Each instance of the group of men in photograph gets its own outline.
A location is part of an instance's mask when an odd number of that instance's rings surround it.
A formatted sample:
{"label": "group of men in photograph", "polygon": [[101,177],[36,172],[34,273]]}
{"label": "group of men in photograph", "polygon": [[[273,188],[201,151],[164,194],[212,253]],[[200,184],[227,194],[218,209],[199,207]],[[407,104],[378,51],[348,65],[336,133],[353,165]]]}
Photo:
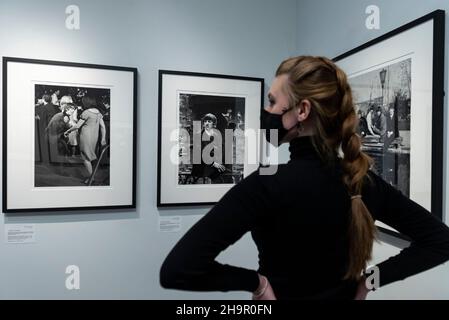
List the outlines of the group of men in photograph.
{"label": "group of men in photograph", "polygon": [[387,110],[381,106],[371,105],[368,110],[366,115],[360,110],[358,111],[359,121],[359,134],[363,137],[371,136],[379,138],[379,142],[384,144],[384,149],[388,149],[395,139],[399,137],[398,122],[395,107],[394,105],[390,105]]}

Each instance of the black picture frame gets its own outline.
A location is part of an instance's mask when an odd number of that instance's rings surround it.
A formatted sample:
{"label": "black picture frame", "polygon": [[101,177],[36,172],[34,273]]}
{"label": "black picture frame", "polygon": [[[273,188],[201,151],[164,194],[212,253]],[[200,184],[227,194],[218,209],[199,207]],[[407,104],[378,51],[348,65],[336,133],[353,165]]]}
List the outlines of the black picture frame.
{"label": "black picture frame", "polygon": [[[179,95],[178,92],[186,89],[182,85],[171,92],[166,94],[164,79],[168,76],[186,78],[192,81],[199,81],[203,83],[212,82],[215,80],[224,81],[232,81],[236,83],[250,83],[257,87],[257,92],[254,96],[254,89],[251,93],[251,99],[247,99],[245,103],[245,110],[252,109],[252,123],[258,123],[251,126],[252,129],[259,129],[260,125],[260,113],[263,107],[264,95],[264,78],[218,74],[195,72],[167,70],[159,70],[158,117],[158,159],[157,170],[158,174],[157,181],[157,207],[161,208],[178,207],[192,207],[190,206],[202,207],[214,205],[222,196],[217,196],[212,202],[206,199],[181,201],[164,201],[164,193],[167,193],[162,185],[163,179],[167,179],[163,166],[167,163],[167,155],[163,149],[167,142],[166,140],[167,136],[163,131],[164,123],[164,114],[167,110],[167,106],[164,103],[164,95]],[[220,89],[216,87],[209,91],[203,88],[200,83],[195,89],[195,91],[201,91],[200,95],[209,93],[211,95],[217,94],[221,95],[226,93],[226,91],[220,92]],[[178,103],[173,103],[173,107],[179,108]],[[249,113],[245,114],[245,125],[248,119],[246,117]],[[176,122],[177,120],[171,119],[170,121]],[[257,165],[252,168],[257,170]]]}
{"label": "black picture frame", "polygon": [[[431,179],[430,210],[438,219],[443,220],[443,141],[444,109],[444,50],[445,28],[445,10],[436,10],[430,13],[374,39],[363,44],[338,56],[333,59],[337,64],[344,62],[345,65],[350,64],[351,59],[358,54],[358,61],[362,59],[363,55],[368,56],[367,52],[376,46],[381,45],[387,41],[395,40],[406,32],[416,30],[428,22],[433,21],[432,35],[430,35],[431,47],[432,52],[431,55],[432,63],[431,67],[432,73],[431,77],[432,85],[430,98],[432,116],[431,121],[431,172],[429,172]],[[382,232],[405,240],[410,240],[407,236],[395,231],[378,225],[378,229]],[[370,61],[369,65],[381,65],[380,61]],[[417,38],[415,44],[416,47],[423,46]]]}
{"label": "black picture frame", "polygon": [[[35,59],[2,56],[3,70],[3,130],[2,134],[3,168],[2,184],[3,188],[2,199],[3,214],[34,214],[69,211],[74,212],[85,212],[102,210],[131,209],[136,209],[136,193],[137,143],[137,90],[138,68],[106,65]],[[16,64],[30,67],[39,66],[51,68],[70,68],[70,70],[89,71],[107,72],[112,77],[116,74],[128,73],[127,78],[123,82],[123,86],[126,90],[126,101],[130,102],[125,106],[130,114],[127,125],[131,126],[126,136],[129,141],[127,164],[129,168],[126,184],[127,185],[126,200],[118,200],[113,205],[114,200],[107,197],[107,193],[102,194],[101,204],[95,204],[95,201],[65,205],[52,205],[50,200],[48,206],[34,206],[28,203],[24,208],[17,204],[11,205],[8,199],[10,191],[9,184],[13,178],[8,171],[11,164],[8,155],[8,142],[12,128],[8,122],[14,115],[10,105],[10,99],[15,99],[7,94],[14,91],[13,84],[9,83],[9,76],[13,73],[12,68]],[[87,180],[89,184],[78,189],[84,192],[96,192],[97,190],[92,183],[93,175]],[[35,158],[36,162],[40,162],[42,157],[41,144],[39,139],[39,149]],[[95,83],[95,79],[90,79],[84,75],[84,80],[89,79],[86,83],[89,87],[90,80]],[[72,79],[68,75],[67,83],[72,83]],[[103,150],[105,154],[109,148],[109,144]],[[115,97],[120,96],[119,92],[114,92]],[[57,190],[49,188],[48,193]],[[110,189],[114,189],[115,185],[110,184]],[[93,173],[97,172],[93,164]],[[31,85],[26,82],[26,86],[36,86]],[[68,193],[72,190],[64,190]],[[103,73],[102,78],[106,78]],[[61,86],[65,86],[64,82]]]}

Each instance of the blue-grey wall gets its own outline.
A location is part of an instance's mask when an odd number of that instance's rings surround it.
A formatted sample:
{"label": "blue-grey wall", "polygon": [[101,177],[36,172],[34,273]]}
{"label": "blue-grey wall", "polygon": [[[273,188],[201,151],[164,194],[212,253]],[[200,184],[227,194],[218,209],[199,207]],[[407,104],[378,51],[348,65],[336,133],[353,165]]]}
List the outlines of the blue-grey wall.
{"label": "blue-grey wall", "polygon": [[[201,294],[164,290],[159,287],[158,272],[163,258],[183,233],[208,210],[194,208],[186,210],[160,210],[156,209],[157,125],[157,69],[168,69],[262,77],[269,83],[278,64],[285,57],[300,54],[317,54],[333,57],[431,11],[438,8],[449,10],[449,3],[444,0],[401,0],[391,1],[339,0],[127,0],[119,1],[97,0],[60,1],[56,0],[1,0],[0,5],[0,55],[66,61],[131,66],[139,68],[139,102],[137,211],[79,214],[81,213],[0,217],[0,299],[62,299],[116,299],[120,298],[141,299],[244,299],[249,297],[247,293],[213,294]],[[449,298],[449,268],[447,265],[377,291],[371,298]],[[257,259],[255,248],[247,235],[219,258],[227,262],[255,268]],[[26,245],[8,245],[4,243],[4,224],[27,223],[36,224],[37,243]],[[183,215],[183,227],[180,233],[164,234],[158,232],[158,219],[159,215]],[[81,268],[81,291],[67,291],[65,287],[65,267],[73,263]],[[376,32],[365,29],[365,7],[376,3],[381,8],[381,29]],[[81,8],[81,31],[65,30],[65,7],[75,3]],[[388,244],[376,245],[375,260],[378,261],[398,252],[397,248]],[[445,114],[445,129],[448,122]]]}
{"label": "blue-grey wall", "polygon": [[[207,209],[169,210],[159,211],[156,206],[157,146],[157,107],[158,69],[167,69],[261,77],[270,82],[277,65],[283,58],[296,53],[296,0],[124,0],[120,1],[82,0],[71,1],[49,0],[1,0],[0,5],[0,55],[42,59],[137,67],[139,71],[138,122],[138,159],[137,210],[124,212],[58,214],[54,215],[0,216],[0,299],[94,299],[207,299],[211,298],[244,299],[249,297],[249,293],[201,294],[164,290],[159,286],[158,274],[161,263],[170,249],[185,231],[204,213]],[[9,245],[4,242],[4,224],[36,223],[37,243],[24,245]],[[220,257],[223,261],[255,268],[257,261],[255,248],[248,236]],[[164,234],[158,232],[158,219],[159,215],[183,215],[183,227],[180,233]],[[65,289],[65,267],[72,264],[79,265],[81,273],[81,291],[69,291]],[[65,28],[65,7],[76,3],[81,9],[81,31],[70,31]]]}
{"label": "blue-grey wall", "polygon": [[[437,9],[442,9],[449,13],[449,0],[394,0],[344,0],[340,1],[322,0],[298,0],[298,11],[297,24],[298,36],[297,40],[298,54],[304,54],[323,55],[332,58],[398,27]],[[398,282],[380,289],[369,296],[373,299],[449,299],[449,263],[432,270],[410,278],[405,281]],[[365,21],[368,16],[365,12],[366,7],[370,5],[377,5],[380,10],[380,30],[368,30],[365,26]],[[446,199],[447,195],[447,135],[448,115],[446,111],[444,122],[444,207],[446,222],[449,221],[448,208]],[[375,246],[374,255],[374,262],[378,262],[398,253],[399,249],[384,242]],[[445,91],[449,92],[447,85],[448,49],[445,53]],[[446,14],[446,49],[449,45],[449,22]],[[398,245],[396,241],[388,239],[391,244]],[[447,99],[443,108],[447,109]]]}

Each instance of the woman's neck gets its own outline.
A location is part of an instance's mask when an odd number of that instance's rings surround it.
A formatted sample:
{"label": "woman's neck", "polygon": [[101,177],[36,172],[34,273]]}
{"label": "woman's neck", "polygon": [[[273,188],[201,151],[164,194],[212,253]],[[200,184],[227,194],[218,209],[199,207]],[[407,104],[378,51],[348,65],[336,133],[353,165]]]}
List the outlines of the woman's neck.
{"label": "woman's neck", "polygon": [[308,119],[302,122],[302,129],[300,130],[298,130],[298,137],[309,136],[311,136],[315,134],[315,127],[312,122],[311,119]]}

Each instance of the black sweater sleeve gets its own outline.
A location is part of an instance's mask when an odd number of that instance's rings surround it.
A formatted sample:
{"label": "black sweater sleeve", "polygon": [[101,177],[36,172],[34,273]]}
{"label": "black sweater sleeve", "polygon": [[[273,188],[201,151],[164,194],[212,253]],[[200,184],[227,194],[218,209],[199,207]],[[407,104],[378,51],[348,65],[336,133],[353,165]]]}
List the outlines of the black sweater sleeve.
{"label": "black sweater sleeve", "polygon": [[[256,271],[218,263],[216,259],[219,253],[237,241],[247,232],[262,224],[266,226],[270,223],[270,213],[279,211],[280,191],[281,179],[274,176],[261,176],[256,171],[234,187],[201,219],[185,234],[168,255],[163,264],[160,273],[160,282],[163,287],[176,289],[202,291],[228,291],[232,290],[253,291],[258,287],[259,281]],[[376,175],[370,174],[372,182],[364,189],[363,199],[374,218],[394,228],[412,239],[411,245],[395,256],[379,264],[381,286],[397,281],[439,265],[449,259],[449,228],[434,216]],[[296,180],[292,179],[292,185],[284,190],[293,190],[291,197],[297,196],[295,189]],[[325,196],[333,198],[333,193]],[[302,199],[301,204],[308,199]]]}
{"label": "black sweater sleeve", "polygon": [[232,290],[255,291],[259,284],[259,279],[256,271],[228,265],[220,264],[215,260],[219,253],[234,243],[257,224],[264,213],[271,206],[270,196],[261,181],[257,171],[228,191],[220,201],[182,237],[166,258],[161,268],[160,275],[160,283],[165,288],[200,291],[228,291]]}
{"label": "black sweater sleeve", "polygon": [[432,268],[449,260],[449,228],[427,210],[407,197],[377,176],[371,174],[374,184],[374,193],[377,200],[378,207],[374,215],[376,219],[392,227],[410,238],[411,242],[410,246],[402,250],[399,254],[388,259],[378,264],[380,280],[380,286],[386,285],[395,281],[402,280],[408,277]]}

